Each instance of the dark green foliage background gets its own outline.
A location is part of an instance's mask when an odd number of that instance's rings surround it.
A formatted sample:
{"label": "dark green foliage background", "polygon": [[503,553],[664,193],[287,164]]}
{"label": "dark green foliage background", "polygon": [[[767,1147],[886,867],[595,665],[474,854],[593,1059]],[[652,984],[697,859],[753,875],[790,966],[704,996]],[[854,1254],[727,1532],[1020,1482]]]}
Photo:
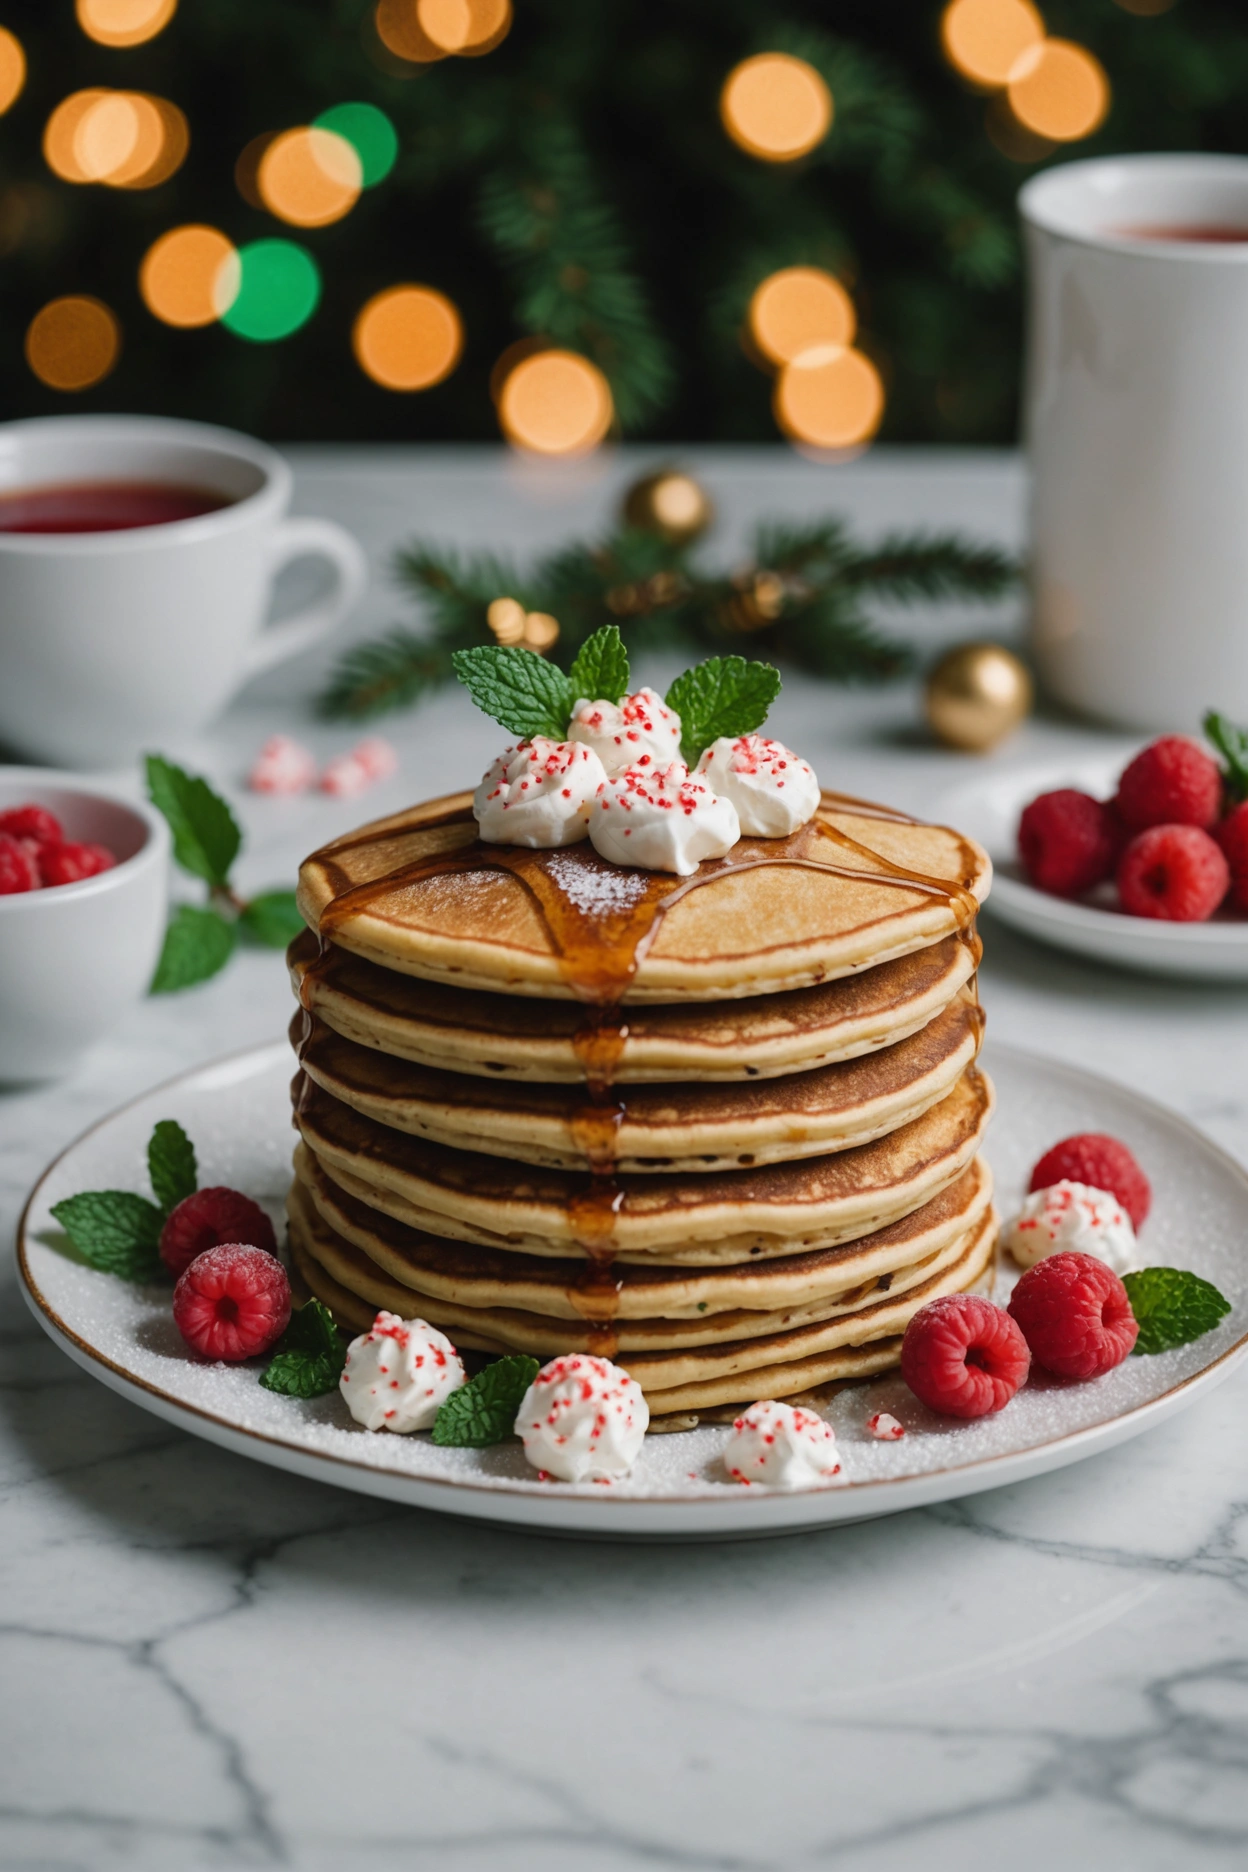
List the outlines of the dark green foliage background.
{"label": "dark green foliage background", "polygon": [[[409,78],[382,70],[370,30],[371,0],[182,0],[172,25],[148,45],[121,51],[92,44],[75,25],[72,0],[0,0],[0,21],[19,35],[30,59],[27,90],[0,124],[0,383],[6,415],[124,407],[224,421],[280,439],[492,439],[497,433],[487,382],[494,359],[514,339],[537,332],[595,355],[610,377],[625,433],[657,439],[774,438],[767,378],[745,359],[736,336],[750,288],[770,269],[802,261],[832,265],[854,288],[866,345],[883,368],[890,393],[884,436],[907,441],[1002,442],[1014,435],[1021,315],[1013,194],[1033,168],[1002,156],[985,132],[986,101],[962,86],[939,52],[937,0],[525,0],[507,42],[483,59],[450,59]],[[1243,0],[1183,0],[1161,17],[1135,17],[1110,0],[1045,0],[1047,28],[1092,47],[1112,78],[1114,108],[1099,134],[1050,160],[1126,149],[1243,150],[1248,133],[1248,17]],[[239,243],[280,232],[307,242],[325,275],[323,304],[304,330],[278,345],[251,345],[220,329],[173,333],[146,313],[136,287],[138,260],[158,233],[188,219],[214,222]],[[393,173],[334,228],[298,232],[245,205],[232,180],[237,153],[257,133],[307,121],[331,104],[355,97],[382,105],[399,128],[402,154]],[[160,189],[132,193],[60,184],[43,165],[39,141],[49,112],[67,92],[88,85],[132,86],[168,95],[188,113],[193,141],[184,169]],[[802,53],[827,74],[838,118],[826,144],[803,164],[766,166],[735,150],[719,127],[716,97],[726,71],[748,52],[774,47]],[[447,384],[414,398],[386,393],[362,377],[349,352],[350,322],[368,294],[401,278],[425,281],[448,291],[465,316],[466,356]],[[51,296],[76,290],[101,296],[121,317],[126,345],[118,369],[95,390],[70,398],[44,388],[27,371],[21,347],[27,321]]]}

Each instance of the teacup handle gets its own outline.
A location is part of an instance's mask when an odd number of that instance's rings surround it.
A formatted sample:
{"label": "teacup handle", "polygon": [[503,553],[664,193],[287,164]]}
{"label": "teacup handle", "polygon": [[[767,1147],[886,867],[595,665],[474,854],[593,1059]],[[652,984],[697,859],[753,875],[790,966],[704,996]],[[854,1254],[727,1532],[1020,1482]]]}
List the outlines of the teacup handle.
{"label": "teacup handle", "polygon": [[275,577],[285,565],[306,556],[327,560],[336,575],[329,592],[295,612],[266,626],[247,652],[245,678],[259,674],[318,642],[345,617],[364,592],[367,581],[367,562],[363,551],[352,535],[332,521],[314,518],[287,518],[278,524],[269,549],[271,577]]}

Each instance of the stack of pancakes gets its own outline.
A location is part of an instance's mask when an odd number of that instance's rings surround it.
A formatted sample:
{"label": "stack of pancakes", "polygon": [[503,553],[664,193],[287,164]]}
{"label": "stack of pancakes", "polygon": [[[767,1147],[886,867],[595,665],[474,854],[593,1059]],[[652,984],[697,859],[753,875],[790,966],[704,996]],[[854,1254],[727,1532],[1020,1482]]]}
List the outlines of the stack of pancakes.
{"label": "stack of pancakes", "polygon": [[289,1209],[291,1253],[300,1279],[352,1331],[368,1327],[378,1307],[430,1320],[464,1349],[549,1356],[582,1349],[615,1359],[640,1383],[655,1416],[681,1422],[753,1399],[791,1397],[896,1365],[906,1322],[929,1299],[974,1285],[990,1265],[995,1233],[989,1172],[977,1153],[993,1099],[976,1059],[981,1039],[974,915],[990,876],[986,854],[958,834],[827,793],[815,821],[786,839],[747,839],[688,879],[613,866],[587,844],[542,852],[480,844],[467,794],[413,809],[325,847],[300,868],[300,905],[310,930],[293,944],[296,1159]]}

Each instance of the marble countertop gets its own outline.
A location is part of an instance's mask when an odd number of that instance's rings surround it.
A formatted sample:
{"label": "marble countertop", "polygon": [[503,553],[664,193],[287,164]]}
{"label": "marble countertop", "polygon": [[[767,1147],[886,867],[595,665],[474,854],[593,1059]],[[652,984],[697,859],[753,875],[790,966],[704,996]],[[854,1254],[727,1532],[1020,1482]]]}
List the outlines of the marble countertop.
{"label": "marble countertop", "polygon": [[[388,1506],[280,1474],[177,1433],[74,1370],[29,1319],[5,1266],[0,1365],[0,1867],[12,1872],[181,1872],[185,1868],[478,1872],[846,1867],[881,1872],[1007,1862],[1014,1872],[1044,1872],[1055,1863],[1154,1872],[1242,1866],[1248,1841],[1248,1371],[1159,1431],[1048,1478],[876,1523],[754,1544],[630,1548],[527,1537]],[[983,994],[993,1034],[1127,1082],[1183,1113],[1248,1162],[1248,992],[1121,975],[1034,946],[986,918]],[[385,569],[395,544],[411,534],[529,552],[607,521],[621,486],[654,458],[631,451],[537,474],[491,450],[297,451],[297,510],[342,518],[367,544],[377,577],[338,645],[405,616]],[[353,738],[308,716],[324,656],[263,679],[203,741],[167,749],[230,791],[247,831],[242,888],[288,883],[302,853],[341,829],[483,769],[498,734],[457,695],[381,725],[402,754],[402,773],[361,802],[256,799],[240,787],[250,755],[279,726],[329,755]],[[0,1206],[6,1236],[41,1166],[97,1115],[186,1066],[281,1033],[289,1005],[280,959],[251,951],[202,989],[148,1002],[66,1082],[0,1094]],[[834,470],[764,449],[683,451],[719,501],[715,550],[731,554],[752,515],[840,510],[862,526],[958,523],[1011,543],[1022,537],[1023,475],[1013,456],[884,450]],[[774,719],[829,784],[922,810],[977,766],[924,740],[913,687],[858,693],[790,682]],[[1002,766],[1129,745],[1060,719],[1034,719],[993,760]],[[925,643],[1018,630],[1017,606],[988,613],[949,608],[915,626]]]}

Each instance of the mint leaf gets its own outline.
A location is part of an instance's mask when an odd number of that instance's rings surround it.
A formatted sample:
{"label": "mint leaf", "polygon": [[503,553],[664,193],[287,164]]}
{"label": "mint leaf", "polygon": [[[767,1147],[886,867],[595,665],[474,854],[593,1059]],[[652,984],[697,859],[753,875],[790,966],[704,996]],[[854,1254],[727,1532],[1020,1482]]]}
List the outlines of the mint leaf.
{"label": "mint leaf", "polygon": [[222,969],[232,953],[236,942],[236,927],[216,912],[184,904],[177,907],[167,929],[163,947],[150,988],[152,994],[175,992],[210,978]]}
{"label": "mint leaf", "polygon": [[540,1369],[537,1359],[524,1355],[509,1355],[496,1360],[465,1385],[451,1394],[439,1409],[432,1430],[432,1442],[445,1446],[479,1448],[499,1443],[513,1434],[515,1418],[521,1401]]}
{"label": "mint leaf", "polygon": [[52,1212],[77,1250],[90,1265],[103,1271],[136,1280],[149,1279],[160,1270],[158,1244],[163,1218],[160,1208],[146,1199],[130,1192],[106,1190],[84,1192],[65,1199],[52,1206]]}
{"label": "mint leaf", "polygon": [[306,1399],[325,1394],[336,1388],[345,1362],[346,1347],[328,1308],[316,1298],[295,1310],[267,1368],[260,1378],[260,1385],[272,1391]]}
{"label": "mint leaf", "polygon": [[1133,1351],[1137,1354],[1155,1354],[1189,1343],[1213,1329],[1232,1307],[1215,1286],[1189,1271],[1163,1267],[1152,1267],[1123,1275],[1123,1281],[1140,1331]]}
{"label": "mint leaf", "polygon": [[691,770],[705,749],[721,736],[740,736],[761,727],[781,685],[780,674],[772,665],[735,656],[708,659],[679,675],[667,693],[666,702],[680,717],[682,729],[682,754]]}
{"label": "mint leaf", "polygon": [[456,651],[451,659],[458,679],[467,687],[477,705],[510,732],[525,740],[539,734],[558,740],[565,740],[573,704],[577,698],[567,677],[558,668],[533,651],[517,647],[482,645]]}
{"label": "mint leaf", "polygon": [[298,908],[295,893],[291,891],[270,891],[252,898],[239,915],[239,926],[249,939],[266,947],[283,949],[307,927]]}
{"label": "mint leaf", "polygon": [[145,759],[149,798],[168,821],[173,837],[174,858],[181,868],[219,888],[227,887],[229,872],[241,846],[241,832],[226,802],[201,778],[187,774],[184,770],[154,754]]}
{"label": "mint leaf", "polygon": [[629,658],[617,625],[611,624],[597,630],[582,644],[570,668],[568,679],[574,701],[581,699],[617,703],[629,692]]}
{"label": "mint leaf", "polygon": [[147,1155],[150,1181],[157,1201],[165,1215],[197,1189],[197,1164],[193,1144],[177,1121],[165,1120],[156,1124],[149,1142]]}
{"label": "mint leaf", "polygon": [[1203,720],[1203,728],[1206,736],[1226,761],[1228,767],[1223,777],[1228,789],[1238,801],[1248,798],[1248,731],[1237,727],[1215,711],[1208,711]]}

